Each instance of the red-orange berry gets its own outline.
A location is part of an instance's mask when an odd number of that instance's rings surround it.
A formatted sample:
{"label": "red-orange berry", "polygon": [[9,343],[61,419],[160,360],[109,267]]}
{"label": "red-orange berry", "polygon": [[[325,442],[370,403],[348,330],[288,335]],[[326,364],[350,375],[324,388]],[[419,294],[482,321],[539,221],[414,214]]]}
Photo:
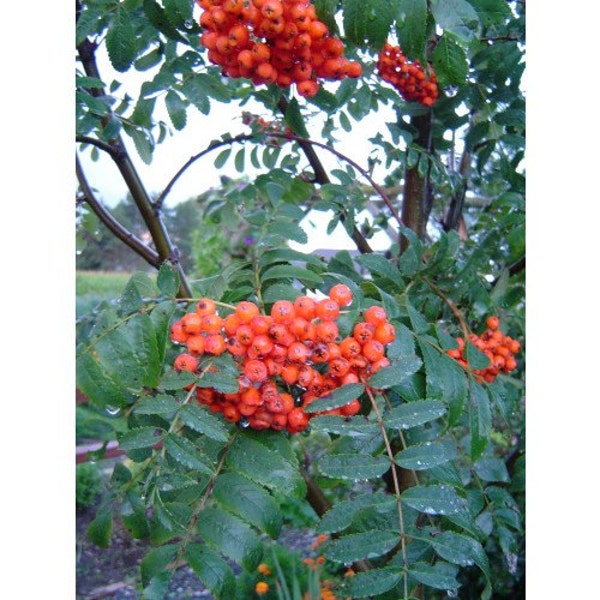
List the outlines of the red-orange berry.
{"label": "red-orange berry", "polygon": [[191,355],[186,353],[182,353],[175,358],[174,362],[174,366],[175,370],[180,371],[186,371],[193,372],[197,369],[198,365],[198,361],[195,357]]}
{"label": "red-orange berry", "polygon": [[329,293],[329,297],[337,303],[340,307],[344,307],[350,305],[353,299],[353,294],[351,290],[347,285],[343,284],[336,284],[330,289]]}
{"label": "red-orange berry", "polygon": [[368,307],[364,314],[365,321],[375,327],[379,326],[387,321],[387,314],[384,308],[380,306],[375,305]]}

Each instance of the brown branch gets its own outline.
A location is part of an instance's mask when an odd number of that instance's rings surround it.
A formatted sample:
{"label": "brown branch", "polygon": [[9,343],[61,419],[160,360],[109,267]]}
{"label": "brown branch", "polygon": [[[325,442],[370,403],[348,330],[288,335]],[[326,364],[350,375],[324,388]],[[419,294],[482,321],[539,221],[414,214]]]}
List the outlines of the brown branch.
{"label": "brown branch", "polygon": [[[118,136],[107,144],[113,149],[109,153],[117,166],[124,180],[138,210],[147,226],[159,257],[159,267],[164,261],[168,261],[177,268],[180,280],[179,297],[191,297],[192,293],[178,258],[176,249],[171,242],[167,231],[159,213],[155,210],[148,194],[120,136]],[[102,80],[97,66],[95,53],[97,46],[87,38],[77,46],[78,55],[87,76]],[[102,88],[95,87],[89,90],[92,95],[99,96],[105,92]],[[81,8],[81,3],[77,2],[76,6],[79,14]],[[99,148],[103,143],[97,140],[96,144]],[[86,138],[87,143],[94,138]]]}
{"label": "brown branch", "polygon": [[254,138],[254,136],[250,134],[241,134],[230,139],[212,143],[204,150],[192,156],[177,172],[168,183],[157,199],[154,204],[156,209],[160,210],[164,202],[166,197],[176,182],[191,165],[199,159],[218,148],[240,142],[248,141]]}
{"label": "brown branch", "polygon": [[158,254],[117,221],[103,206],[96,198],[86,178],[78,156],[76,158],[76,173],[78,181],[87,203],[103,224],[108,228],[111,233],[134,251],[153,267],[160,268],[160,261]]}

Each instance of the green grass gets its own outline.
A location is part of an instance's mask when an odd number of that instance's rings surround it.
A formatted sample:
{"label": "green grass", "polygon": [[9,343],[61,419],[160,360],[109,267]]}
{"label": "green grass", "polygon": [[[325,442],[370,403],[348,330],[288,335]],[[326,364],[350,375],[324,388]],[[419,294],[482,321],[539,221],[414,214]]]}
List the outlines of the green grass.
{"label": "green grass", "polygon": [[92,311],[98,304],[104,300],[111,300],[119,297],[131,275],[130,273],[118,272],[96,271],[76,271],[76,316],[77,318]]}
{"label": "green grass", "polygon": [[88,294],[95,294],[110,297],[115,297],[119,295],[132,275],[130,273],[102,271],[76,271],[76,297]]}

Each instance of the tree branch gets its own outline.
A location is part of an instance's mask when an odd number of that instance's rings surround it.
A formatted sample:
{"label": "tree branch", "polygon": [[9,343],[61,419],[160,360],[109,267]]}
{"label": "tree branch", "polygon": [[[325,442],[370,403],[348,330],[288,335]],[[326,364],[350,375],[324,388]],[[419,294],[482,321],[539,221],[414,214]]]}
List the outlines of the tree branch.
{"label": "tree branch", "polygon": [[160,268],[160,259],[157,253],[145,244],[117,221],[102,205],[96,198],[86,178],[78,156],[76,159],[76,172],[79,183],[84,196],[87,203],[100,220],[109,230],[114,235],[155,268]]}

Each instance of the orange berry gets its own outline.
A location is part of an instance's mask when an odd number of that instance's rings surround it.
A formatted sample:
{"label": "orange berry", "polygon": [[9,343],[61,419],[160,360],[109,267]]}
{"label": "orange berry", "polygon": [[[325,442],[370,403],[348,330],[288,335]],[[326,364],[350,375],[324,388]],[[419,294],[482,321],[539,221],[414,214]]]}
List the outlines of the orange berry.
{"label": "orange berry", "polygon": [[301,296],[294,301],[294,307],[296,316],[302,317],[308,321],[312,320],[315,316],[316,307],[317,303],[313,298],[306,296]]}
{"label": "orange berry", "polygon": [[371,340],[363,345],[362,349],[362,353],[366,359],[370,362],[375,362],[379,360],[384,357],[385,350],[384,345],[380,342],[376,340]]}
{"label": "orange berry", "polygon": [[499,326],[499,320],[497,316],[489,316],[486,321],[486,324],[489,329],[493,330],[497,330]]}
{"label": "orange berry", "polygon": [[337,303],[340,307],[344,307],[350,305],[353,299],[353,294],[350,288],[344,284],[336,284],[330,289],[329,293],[329,297]]}
{"label": "orange berry", "polygon": [[260,581],[256,583],[255,588],[255,592],[260,595],[264,595],[265,594],[269,591],[269,587],[268,583],[263,581]]}
{"label": "orange berry", "polygon": [[394,341],[396,333],[395,327],[391,323],[387,322],[376,327],[374,335],[374,338],[384,344],[388,344]]}
{"label": "orange berry", "polygon": [[186,342],[186,345],[189,352],[194,355],[202,355],[205,350],[205,343],[206,337],[200,334],[195,334],[190,336],[189,336]]}
{"label": "orange berry", "polygon": [[204,352],[214,355],[219,355],[223,353],[226,348],[226,344],[225,340],[221,335],[217,334],[212,334],[205,337]]}
{"label": "orange berry", "polygon": [[185,314],[181,319],[182,329],[183,327],[184,332],[190,335],[193,334],[199,334],[202,330],[202,316],[194,312]]}
{"label": "orange berry", "polygon": [[356,414],[360,411],[361,407],[361,403],[358,399],[354,399],[349,403],[341,407],[340,406],[340,411],[341,415],[346,416],[352,416]]}
{"label": "orange berry", "polygon": [[297,84],[297,88],[299,95],[308,98],[314,97],[318,92],[320,88],[319,84],[315,80],[309,79],[311,80],[302,81]]}
{"label": "orange berry", "polygon": [[243,370],[245,374],[251,382],[260,382],[264,381],[268,377],[268,373],[266,365],[261,360],[251,359],[245,362]]}
{"label": "orange berry", "polygon": [[273,320],[276,323],[291,324],[295,316],[295,310],[294,305],[291,301],[285,300],[277,300],[273,305],[270,313]]}
{"label": "orange berry", "polygon": [[387,320],[387,314],[384,308],[376,305],[373,305],[366,310],[364,314],[365,321],[376,327],[386,322]]}
{"label": "orange berry", "polygon": [[180,319],[171,325],[170,332],[170,338],[172,342],[182,344],[186,342],[188,335],[185,331],[182,323]]}
{"label": "orange berry", "polygon": [[259,309],[257,305],[252,302],[248,301],[241,301],[236,307],[235,311],[239,318],[242,323],[249,323],[255,316],[259,314]]}
{"label": "orange berry", "polygon": [[339,315],[340,311],[340,307],[338,303],[334,300],[330,298],[325,298],[317,303],[316,310],[316,317],[324,321],[332,321],[336,319]]}
{"label": "orange berry", "polygon": [[182,353],[175,358],[174,362],[174,366],[175,370],[179,371],[186,371],[193,372],[197,369],[198,365],[198,361],[195,357],[191,355],[186,353]]}

